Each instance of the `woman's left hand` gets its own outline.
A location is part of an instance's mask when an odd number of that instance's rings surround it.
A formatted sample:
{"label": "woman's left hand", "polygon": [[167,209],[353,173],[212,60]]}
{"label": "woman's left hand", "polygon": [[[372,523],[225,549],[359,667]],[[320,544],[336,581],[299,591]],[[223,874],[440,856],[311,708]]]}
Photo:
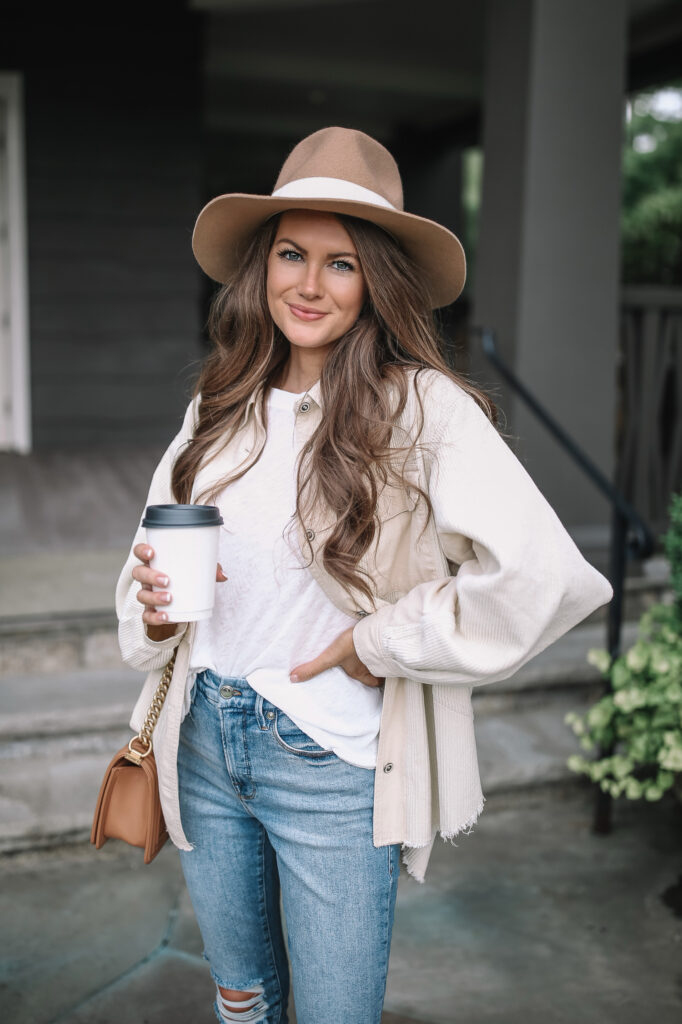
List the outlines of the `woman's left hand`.
{"label": "woman's left hand", "polygon": [[339,666],[351,677],[370,687],[378,687],[384,685],[385,679],[373,676],[357,656],[353,641],[353,625],[338,635],[336,639],[322,652],[312,660],[297,666],[290,671],[291,682],[306,681],[323,671],[332,667]]}

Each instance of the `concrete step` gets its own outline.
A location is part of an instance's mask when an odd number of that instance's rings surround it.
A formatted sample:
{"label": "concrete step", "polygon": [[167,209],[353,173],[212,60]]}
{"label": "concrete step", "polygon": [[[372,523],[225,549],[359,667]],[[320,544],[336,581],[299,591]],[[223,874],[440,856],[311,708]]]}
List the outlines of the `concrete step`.
{"label": "concrete step", "polygon": [[641,616],[653,603],[672,600],[673,594],[670,582],[670,567],[667,558],[662,554],[656,554],[647,560],[629,566],[624,586],[624,617],[628,620],[637,621]]}
{"label": "concrete step", "polygon": [[0,852],[35,849],[88,839],[98,790],[106,766],[116,752],[131,737],[130,729],[91,733],[80,736],[45,737],[39,740],[18,740],[0,745]]}
{"label": "concrete step", "polygon": [[0,617],[0,678],[26,673],[34,676],[40,674],[67,673],[81,669],[116,668],[122,666],[117,637],[118,622],[113,610],[83,612],[77,611]]}
{"label": "concrete step", "polygon": [[[118,625],[114,609],[114,591],[118,575],[129,551],[122,547],[98,550],[52,550],[24,551],[19,547],[16,554],[0,550],[0,677],[25,672],[32,674],[70,671],[80,668],[116,668],[120,663],[116,634]],[[668,564],[662,557],[657,556],[642,563],[633,564],[625,582],[625,621],[637,621],[645,608],[670,596]],[[607,608],[600,608],[583,624],[605,627]]]}
{"label": "concrete step", "polygon": [[[132,734],[126,724],[144,676],[129,671],[81,670],[62,677],[7,677],[0,683],[5,711],[0,736],[0,851],[27,850],[87,839],[98,789],[108,761]],[[563,723],[566,711],[584,712],[591,701],[595,689],[583,684],[567,686],[554,682],[545,690],[531,684],[524,692],[517,679],[506,684],[494,684],[474,691],[475,726],[484,793],[513,792],[560,782],[577,783],[582,779],[566,769],[566,759],[578,750],[573,732]],[[527,682],[538,683],[540,678],[528,670]],[[85,696],[85,711],[79,708]]]}
{"label": "concrete step", "polygon": [[[474,708],[477,715],[494,713],[522,705],[527,707],[529,699],[534,703],[542,702],[553,695],[573,691],[586,691],[588,697],[599,691],[604,681],[598,670],[587,662],[588,650],[606,648],[606,629],[603,623],[587,622],[576,627],[534,658],[508,679],[494,683],[475,687],[472,696]],[[633,622],[624,623],[621,639],[623,651],[635,641],[637,634],[637,624]]]}
{"label": "concrete step", "polygon": [[[50,847],[65,842],[78,842],[88,839],[97,794],[103,773],[111,757],[129,738],[130,730],[123,728],[73,736],[46,736],[39,740],[14,740],[0,744],[0,852]],[[475,728],[483,791],[486,796],[505,792],[512,801],[516,792],[558,783],[583,784],[585,780],[566,769],[566,758],[578,751],[575,736],[564,723],[563,716],[569,710],[583,712],[589,704],[581,695],[564,695],[549,706],[517,708],[476,718]]]}
{"label": "concrete step", "polygon": [[532,705],[518,706],[501,712],[477,713],[475,704],[475,731],[481,778],[484,795],[519,791],[562,782],[567,783],[585,779],[567,768],[566,761],[571,755],[582,751],[573,732],[564,722],[564,716],[569,710],[584,714],[591,702],[587,691],[555,694],[551,703],[544,701]]}
{"label": "concrete step", "polygon": [[144,675],[120,664],[116,669],[80,669],[72,672],[33,676],[26,674],[6,676],[0,680],[0,693],[2,697],[2,716],[0,720],[0,742],[33,741],[37,743],[45,737],[72,736],[109,731],[126,727],[135,701],[139,693]]}
{"label": "concrete step", "polygon": [[[0,622],[2,645],[0,695],[3,712],[0,729],[0,852],[53,846],[64,841],[81,841],[88,837],[97,792],[108,761],[131,735],[127,722],[145,676],[121,664],[113,615],[99,614],[52,617]],[[565,768],[567,758],[578,751],[575,736],[562,720],[567,710],[582,711],[603,691],[603,679],[587,661],[589,648],[605,646],[604,623],[589,621],[573,629],[508,680],[474,688],[473,703],[484,793],[513,792],[560,782],[583,781]],[[628,622],[624,630],[624,647],[633,642],[637,625]]]}
{"label": "concrete step", "polygon": [[[117,636],[118,624],[114,611],[69,612],[0,617],[0,678],[26,673],[33,675],[72,672],[82,668],[115,669],[122,666]],[[604,647],[606,642],[606,624],[602,617],[595,615],[590,617],[552,646],[549,660],[542,654],[520,672],[513,682],[508,682],[504,687],[523,687],[549,672],[552,678],[569,670],[576,681],[587,672],[586,679],[595,678],[594,669],[580,667],[590,646]],[[628,620],[623,625],[623,648],[636,635],[636,620]],[[558,660],[562,663],[560,671],[550,667]]]}
{"label": "concrete step", "polygon": [[0,722],[0,850],[32,849],[87,838],[100,782],[106,766],[113,755],[130,737],[129,718],[144,678],[142,674],[121,666],[116,669],[80,669],[67,674],[6,676],[0,680],[3,713]]}
{"label": "concrete step", "polygon": [[[77,612],[86,615],[92,611],[109,611],[113,613],[116,583],[129,552],[128,546],[93,550],[62,548],[51,550],[4,552],[0,553],[0,618],[40,615],[60,615],[65,612]],[[137,523],[133,522],[130,537],[134,535]]]}
{"label": "concrete step", "polygon": [[[0,648],[0,690],[3,712],[0,722],[0,739],[37,737],[59,733],[78,733],[117,727],[126,722],[140,684],[141,674],[122,664],[116,634],[101,617],[88,632],[80,618],[65,626],[62,633],[36,632],[24,622],[24,633],[14,632],[17,647]],[[603,624],[588,623],[576,627],[506,680],[474,688],[474,704],[477,714],[485,714],[511,708],[529,696],[576,689],[593,689],[602,683],[601,674],[586,661],[590,648],[604,648],[606,640]],[[629,647],[637,635],[636,623],[626,623],[623,630],[623,648]]]}

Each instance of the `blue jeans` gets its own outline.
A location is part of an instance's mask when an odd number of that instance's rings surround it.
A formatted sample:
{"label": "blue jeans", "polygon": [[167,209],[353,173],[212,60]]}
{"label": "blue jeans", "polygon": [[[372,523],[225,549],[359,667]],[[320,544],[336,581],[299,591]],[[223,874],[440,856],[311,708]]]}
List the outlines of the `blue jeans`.
{"label": "blue jeans", "polygon": [[225,1001],[218,991],[214,1009],[219,1021],[279,1024],[288,1023],[289,969],[280,913],[280,893],[284,910],[298,1024],[379,1024],[384,996],[399,870],[399,844],[375,848],[372,839],[374,771],[348,764],[332,752],[323,750],[277,707],[260,696],[243,678],[222,677],[208,669],[197,676],[190,712],[182,722],[178,760],[181,817],[186,836],[195,848],[179,854],[213,978],[219,987],[255,994],[245,1003]]}

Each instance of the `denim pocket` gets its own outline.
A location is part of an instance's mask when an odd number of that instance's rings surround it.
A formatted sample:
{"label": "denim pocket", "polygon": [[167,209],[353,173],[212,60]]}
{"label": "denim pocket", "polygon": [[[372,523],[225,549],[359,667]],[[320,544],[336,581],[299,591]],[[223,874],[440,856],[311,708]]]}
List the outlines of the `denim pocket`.
{"label": "denim pocket", "polygon": [[283,711],[279,711],[273,723],[273,734],[278,744],[287,752],[305,760],[309,759],[315,763],[325,763],[336,759],[337,755],[331,750],[323,748],[301,729]]}

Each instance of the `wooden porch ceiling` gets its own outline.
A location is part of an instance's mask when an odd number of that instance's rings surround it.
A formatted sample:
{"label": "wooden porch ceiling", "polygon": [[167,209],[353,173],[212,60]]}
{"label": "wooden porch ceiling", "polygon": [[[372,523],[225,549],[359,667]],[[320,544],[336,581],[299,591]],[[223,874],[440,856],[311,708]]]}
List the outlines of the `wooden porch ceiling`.
{"label": "wooden porch ceiling", "polygon": [[[398,157],[401,149],[436,157],[454,146],[476,145],[480,137],[485,61],[485,22],[488,3],[465,0],[304,0],[191,0],[189,7],[204,14],[204,127],[207,143],[224,175],[228,158],[229,188],[241,188],[241,162],[245,157],[244,186],[270,188],[272,170],[293,142],[327,124],[358,127],[386,143]],[[628,81],[640,87],[656,80],[657,69],[682,70],[682,5],[665,0],[626,0],[629,28]],[[268,173],[262,182],[254,182],[254,167],[260,164]]]}
{"label": "wooden porch ceiling", "polygon": [[477,109],[482,87],[483,5],[447,3],[437,0],[423,0],[416,18],[414,4],[396,0],[389,6],[381,0],[343,2],[268,4],[260,0],[246,7],[233,1],[219,11],[214,4],[206,24],[205,45],[206,126],[209,131],[285,137],[303,135],[325,124],[353,124],[388,142],[397,125],[413,123],[432,128]]}

